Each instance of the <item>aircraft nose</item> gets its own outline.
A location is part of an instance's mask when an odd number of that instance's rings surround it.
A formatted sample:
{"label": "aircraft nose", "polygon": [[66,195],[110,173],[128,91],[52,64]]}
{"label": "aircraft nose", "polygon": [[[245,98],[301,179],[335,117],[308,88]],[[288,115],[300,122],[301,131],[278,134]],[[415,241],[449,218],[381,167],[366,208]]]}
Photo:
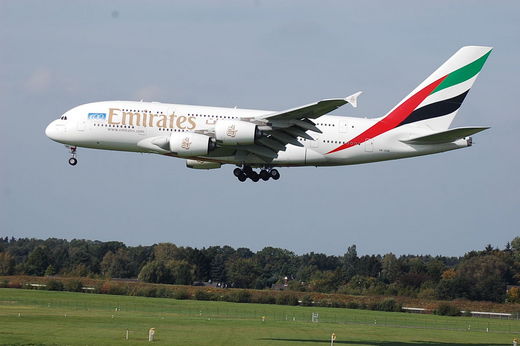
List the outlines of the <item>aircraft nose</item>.
{"label": "aircraft nose", "polygon": [[64,139],[66,128],[65,130],[65,125],[58,122],[60,121],[56,120],[52,122],[46,127],[45,132],[46,136],[52,140],[59,142],[63,141],[65,138]]}
{"label": "aircraft nose", "polygon": [[53,121],[46,127],[45,132],[46,136],[51,139],[54,140],[56,139],[57,130],[56,128],[55,121]]}

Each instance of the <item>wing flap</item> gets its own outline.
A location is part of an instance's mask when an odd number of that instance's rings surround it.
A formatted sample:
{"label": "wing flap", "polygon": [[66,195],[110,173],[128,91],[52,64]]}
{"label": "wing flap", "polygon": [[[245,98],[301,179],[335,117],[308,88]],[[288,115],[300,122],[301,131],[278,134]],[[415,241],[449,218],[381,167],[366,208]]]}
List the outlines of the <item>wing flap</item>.
{"label": "wing flap", "polygon": [[401,141],[408,144],[417,144],[421,145],[449,143],[469,136],[485,130],[490,128],[488,127],[462,127],[460,128],[455,128],[440,132],[424,136],[422,136],[404,140]]}
{"label": "wing flap", "polygon": [[271,136],[281,142],[291,144],[296,146],[303,147],[303,144],[299,142],[296,138],[284,132],[280,131],[272,131]]}

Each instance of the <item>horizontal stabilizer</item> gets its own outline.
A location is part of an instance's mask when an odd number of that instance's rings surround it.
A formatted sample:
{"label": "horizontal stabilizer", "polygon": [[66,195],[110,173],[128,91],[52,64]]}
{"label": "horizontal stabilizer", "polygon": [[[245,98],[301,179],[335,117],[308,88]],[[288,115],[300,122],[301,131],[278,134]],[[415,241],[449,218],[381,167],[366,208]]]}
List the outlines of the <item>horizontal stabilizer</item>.
{"label": "horizontal stabilizer", "polygon": [[423,145],[434,144],[449,143],[458,140],[485,130],[490,128],[488,127],[462,127],[460,128],[455,128],[440,132],[424,136],[422,136],[404,140],[401,140],[402,142],[410,144],[418,144]]}

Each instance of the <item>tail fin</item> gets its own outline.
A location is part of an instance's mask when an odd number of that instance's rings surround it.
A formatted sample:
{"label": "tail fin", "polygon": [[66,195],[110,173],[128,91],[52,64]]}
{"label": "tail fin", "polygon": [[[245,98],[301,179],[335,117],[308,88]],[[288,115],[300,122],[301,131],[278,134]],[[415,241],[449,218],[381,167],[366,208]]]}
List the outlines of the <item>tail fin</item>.
{"label": "tail fin", "polygon": [[467,46],[461,48],[432,74],[397,105],[384,117],[385,122],[393,122],[395,127],[418,122],[438,131],[448,129],[465,97],[476,79],[493,47],[473,46]]}
{"label": "tail fin", "polygon": [[468,92],[476,79],[493,47],[467,46],[459,50],[431,75],[389,112],[375,124],[348,142],[332,150],[328,154],[343,150],[366,141],[399,126],[414,123],[426,125],[433,130],[439,132],[446,131],[450,125]]}

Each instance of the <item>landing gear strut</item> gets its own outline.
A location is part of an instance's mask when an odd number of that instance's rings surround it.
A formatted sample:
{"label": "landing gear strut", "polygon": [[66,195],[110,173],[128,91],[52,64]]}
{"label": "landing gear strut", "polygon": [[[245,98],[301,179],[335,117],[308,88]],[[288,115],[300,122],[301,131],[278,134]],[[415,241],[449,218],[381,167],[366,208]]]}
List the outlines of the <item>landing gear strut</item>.
{"label": "landing gear strut", "polygon": [[76,151],[77,147],[75,146],[71,146],[70,148],[69,146],[71,156],[68,161],[69,164],[73,166],[75,166],[76,165],[78,161],[76,157]]}
{"label": "landing gear strut", "polygon": [[280,177],[278,170],[268,167],[264,168],[258,173],[253,170],[251,166],[245,165],[241,168],[234,168],[233,174],[237,177],[239,181],[244,182],[248,178],[257,183],[261,178],[264,182],[271,178],[274,180],[278,180]]}

